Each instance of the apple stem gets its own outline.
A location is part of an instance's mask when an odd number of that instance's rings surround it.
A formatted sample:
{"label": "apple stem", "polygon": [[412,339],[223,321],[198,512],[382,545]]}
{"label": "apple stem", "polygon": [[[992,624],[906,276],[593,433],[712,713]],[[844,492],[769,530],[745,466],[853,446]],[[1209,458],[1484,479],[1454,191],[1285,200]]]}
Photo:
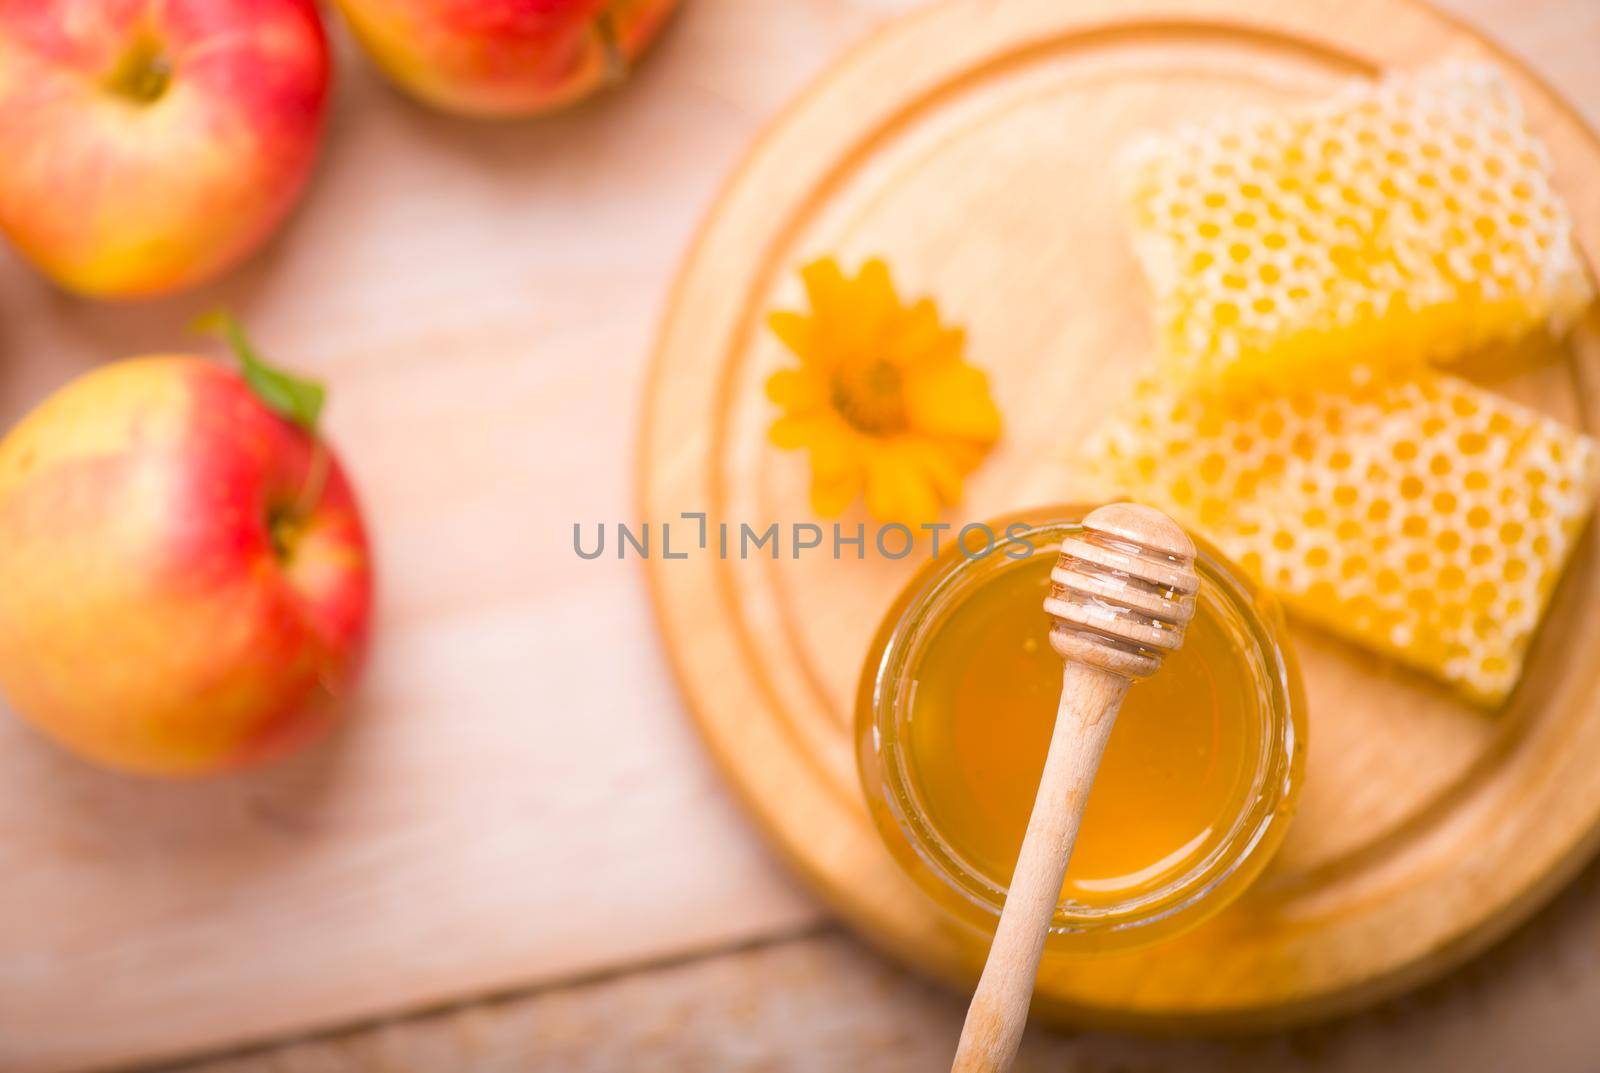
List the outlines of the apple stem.
{"label": "apple stem", "polygon": [[219,335],[227,341],[239,363],[242,377],[250,391],[271,411],[305,431],[311,438],[311,454],[302,485],[290,504],[270,508],[266,520],[270,540],[279,559],[285,562],[291,555],[300,526],[311,514],[325,490],[331,466],[331,454],[316,430],[327,392],[321,383],[294,375],[267,362],[252,345],[239,321],[226,310],[218,310],[196,320],[193,329]]}
{"label": "apple stem", "polygon": [[629,67],[628,61],[619,40],[614,15],[609,5],[596,16],[593,26],[604,54],[605,66],[605,79],[608,85],[614,85],[620,82],[626,77]]}
{"label": "apple stem", "polygon": [[326,487],[331,465],[331,456],[322,439],[313,439],[312,451],[305,477],[297,494],[287,506],[275,505],[268,508],[266,518],[268,536],[275,555],[280,562],[286,562],[291,558],[305,522],[310,519]]}
{"label": "apple stem", "polygon": [[308,467],[306,477],[291,509],[292,516],[299,518],[309,516],[320,499],[326,486],[330,468],[330,454],[320,437],[313,440],[312,454]]}
{"label": "apple stem", "polygon": [[239,364],[243,378],[254,395],[272,411],[314,436],[326,398],[326,389],[320,382],[297,376],[266,361],[252,345],[238,320],[227,310],[218,310],[198,318],[191,327],[195,330],[218,335],[228,342]]}

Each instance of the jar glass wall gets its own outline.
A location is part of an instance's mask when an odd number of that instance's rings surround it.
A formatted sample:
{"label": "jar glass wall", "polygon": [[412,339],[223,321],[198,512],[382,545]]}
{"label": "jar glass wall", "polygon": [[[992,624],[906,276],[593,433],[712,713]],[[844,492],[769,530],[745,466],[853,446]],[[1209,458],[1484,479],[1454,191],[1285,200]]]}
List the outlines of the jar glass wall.
{"label": "jar glass wall", "polygon": [[[1036,788],[1059,691],[1060,661],[1049,648],[1042,601],[1060,541],[1078,530],[1086,508],[1062,506],[1009,515],[987,524],[995,542],[973,529],[922,569],[891,608],[870,650],[858,694],[856,721],[859,768],[873,820],[892,854],[935,904],[982,936],[994,929]],[[1047,957],[1128,949],[1190,928],[1224,907],[1259,874],[1283,838],[1303,778],[1304,698],[1297,668],[1282,639],[1278,607],[1213,548],[1197,540],[1201,591],[1186,642],[1153,678],[1132,687],[1115,727],[1091,797],[1046,948]]]}

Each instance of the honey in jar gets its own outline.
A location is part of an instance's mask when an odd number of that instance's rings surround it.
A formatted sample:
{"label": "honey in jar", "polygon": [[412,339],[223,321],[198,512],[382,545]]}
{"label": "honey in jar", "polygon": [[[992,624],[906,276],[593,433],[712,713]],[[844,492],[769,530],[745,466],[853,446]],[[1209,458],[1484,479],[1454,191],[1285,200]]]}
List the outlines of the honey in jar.
{"label": "honey in jar", "polygon": [[[1090,794],[1046,953],[1128,948],[1185,929],[1217,911],[1254,879],[1281,839],[1300,780],[1303,738],[1299,676],[1278,638],[1278,614],[1214,550],[1202,544],[1197,562],[1202,588],[1183,646],[1166,657],[1156,675],[1131,686]],[[982,930],[992,929],[1027,826],[1055,719],[1063,663],[1047,643],[1048,619],[1042,607],[1060,539],[1074,530],[1083,510],[1064,510],[992,522],[990,529],[1019,537],[981,556],[952,548],[915,578],[880,631],[863,679],[858,718],[862,778],[875,819],[890,849],[939,907]]]}

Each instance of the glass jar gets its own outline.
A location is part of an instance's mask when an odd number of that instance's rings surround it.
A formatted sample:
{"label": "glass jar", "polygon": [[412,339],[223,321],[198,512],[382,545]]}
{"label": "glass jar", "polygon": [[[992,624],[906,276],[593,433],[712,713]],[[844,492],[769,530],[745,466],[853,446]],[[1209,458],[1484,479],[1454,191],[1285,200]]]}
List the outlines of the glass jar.
{"label": "glass jar", "polygon": [[[1062,539],[1079,530],[1087,507],[1030,510],[970,528],[918,573],[890,609],[869,651],[857,696],[856,727],[859,770],[870,813],[893,857],[944,914],[970,927],[983,947],[996,923],[1043,761],[1058,688],[1039,678],[1048,659],[1059,683],[1059,659],[1049,651],[1042,597]],[[1108,745],[1045,949],[1047,956],[1128,950],[1184,931],[1221,910],[1255,879],[1282,841],[1304,776],[1304,694],[1277,604],[1210,545],[1196,539],[1201,590],[1186,643],[1149,682],[1133,685]],[[1213,730],[1191,718],[1204,704],[1194,684],[1161,676],[1187,674],[1211,688]],[[1137,853],[1172,826],[1173,854],[1162,844],[1142,866]],[[1223,743],[1230,743],[1226,780],[1210,785]],[[1081,861],[1107,874],[1073,880]],[[1011,709],[1023,706],[1031,723],[1021,732]],[[1158,753],[1171,770],[1149,767]],[[1149,812],[1170,801],[1172,815]],[[1187,670],[1173,662],[1189,651]]]}

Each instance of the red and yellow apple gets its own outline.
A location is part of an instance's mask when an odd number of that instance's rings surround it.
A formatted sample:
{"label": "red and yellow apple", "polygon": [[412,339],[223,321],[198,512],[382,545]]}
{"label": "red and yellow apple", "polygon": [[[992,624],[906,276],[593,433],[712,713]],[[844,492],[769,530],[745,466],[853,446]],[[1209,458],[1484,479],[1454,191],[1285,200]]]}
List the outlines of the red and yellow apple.
{"label": "red and yellow apple", "polygon": [[336,457],[314,433],[268,408],[235,371],[194,356],[155,356],[128,360],[88,373],[47,399],[0,443],[0,690],[20,715],[76,753],[108,767],[155,775],[196,775],[245,766],[284,754],[328,730],[361,662],[369,629],[372,583],[368,545],[356,500]]}
{"label": "red and yellow apple", "polygon": [[471,115],[508,117],[532,115],[572,104],[619,77],[645,51],[676,4],[676,0],[336,0],[357,37],[391,79],[418,99],[444,110]]}
{"label": "red and yellow apple", "polygon": [[0,0],[0,229],[40,269],[64,287],[92,296],[126,298],[164,294],[200,283],[239,261],[270,234],[296,201],[316,158],[327,108],[330,68],[326,38],[313,0]]}

